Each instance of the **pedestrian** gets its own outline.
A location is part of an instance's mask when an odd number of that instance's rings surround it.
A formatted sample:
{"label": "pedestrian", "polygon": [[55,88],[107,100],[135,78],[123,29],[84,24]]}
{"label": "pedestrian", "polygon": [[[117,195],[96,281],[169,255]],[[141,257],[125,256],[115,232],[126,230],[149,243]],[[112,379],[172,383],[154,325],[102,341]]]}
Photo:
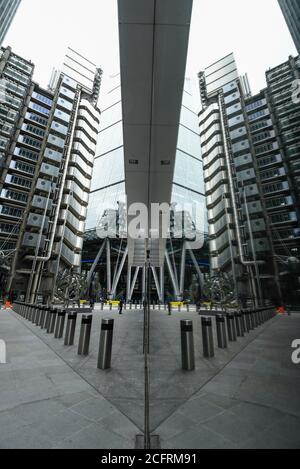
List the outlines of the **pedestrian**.
{"label": "pedestrian", "polygon": [[119,304],[119,314],[122,314],[123,305],[123,301],[124,300],[120,299]]}
{"label": "pedestrian", "polygon": [[171,315],[172,311],[172,308],[170,300],[168,303],[168,315]]}

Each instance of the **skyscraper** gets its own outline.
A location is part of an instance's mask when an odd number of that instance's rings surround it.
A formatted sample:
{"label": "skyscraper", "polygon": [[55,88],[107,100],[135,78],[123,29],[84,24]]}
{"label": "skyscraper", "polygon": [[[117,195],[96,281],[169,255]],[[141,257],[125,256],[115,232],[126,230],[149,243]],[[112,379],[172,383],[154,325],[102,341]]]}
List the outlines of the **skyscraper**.
{"label": "skyscraper", "polygon": [[300,54],[300,4],[298,0],[278,0],[284,16],[298,52]]}
{"label": "skyscraper", "polygon": [[[8,48],[1,51],[1,83],[4,88],[4,98],[1,107],[4,116],[2,130],[9,131],[9,136],[1,136],[3,169],[1,183],[1,235],[3,239],[2,249],[9,244],[11,256],[10,274],[7,285],[8,290],[26,294],[27,299],[34,299],[38,292],[45,297],[54,297],[57,277],[65,271],[79,272],[80,268],[83,236],[100,114],[97,106],[97,102],[101,80],[101,70],[95,70],[94,81],[89,89],[64,73],[60,73],[57,78],[55,88],[51,90],[42,89],[32,81],[33,65],[16,56]],[[15,118],[13,124],[8,124],[11,116]]]}
{"label": "skyscraper", "polygon": [[300,225],[298,192],[299,180],[296,158],[299,153],[299,115],[296,104],[291,99],[292,84],[298,73],[299,58],[293,59],[267,72],[267,88],[256,95],[250,96],[247,81],[239,77],[233,55],[231,54],[199,73],[201,97],[203,109],[200,113],[200,131],[203,155],[210,237],[211,266],[214,271],[230,272],[233,277],[237,298],[253,296],[258,303],[267,298],[277,300],[284,298],[287,302],[296,287],[290,287],[288,260],[293,258],[296,263],[299,258],[299,229]]}
{"label": "skyscraper", "polygon": [[21,0],[0,0],[0,47],[8,30],[14,17],[19,6],[21,2]]}

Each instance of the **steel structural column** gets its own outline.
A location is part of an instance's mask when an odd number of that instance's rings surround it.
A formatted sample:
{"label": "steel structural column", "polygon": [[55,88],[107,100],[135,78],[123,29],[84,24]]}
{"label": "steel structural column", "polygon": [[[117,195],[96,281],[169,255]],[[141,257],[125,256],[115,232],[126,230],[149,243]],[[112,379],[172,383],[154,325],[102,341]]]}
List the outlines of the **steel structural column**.
{"label": "steel structural column", "polygon": [[106,240],[106,255],[107,273],[107,291],[108,299],[112,299],[111,292],[111,259],[110,254],[111,256],[110,249],[110,241],[108,237]]}
{"label": "steel structural column", "polygon": [[174,291],[175,297],[178,298],[179,298],[180,294],[179,293],[179,289],[177,280],[175,276],[172,268],[171,263],[167,249],[165,252],[165,256],[167,263],[167,265],[172,283]]}

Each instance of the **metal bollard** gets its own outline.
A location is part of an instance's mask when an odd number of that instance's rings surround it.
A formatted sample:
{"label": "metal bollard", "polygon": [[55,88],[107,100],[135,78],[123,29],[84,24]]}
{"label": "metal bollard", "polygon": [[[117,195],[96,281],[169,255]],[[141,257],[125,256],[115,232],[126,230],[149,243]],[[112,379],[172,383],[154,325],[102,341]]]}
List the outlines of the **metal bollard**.
{"label": "metal bollard", "polygon": [[142,309],[143,305],[142,301],[140,301],[140,309]]}
{"label": "metal bollard", "polygon": [[29,305],[30,311],[30,323],[31,321],[34,325],[35,321],[35,314],[36,316],[35,306],[32,304]]}
{"label": "metal bollard", "polygon": [[111,368],[111,360],[112,348],[113,336],[114,320],[106,318],[107,319],[102,319],[101,329],[98,358],[97,367],[104,370]]}
{"label": "metal bollard", "polygon": [[92,315],[83,315],[82,317],[81,324],[79,341],[78,350],[78,354],[81,355],[88,355],[89,353],[90,337],[91,333],[92,321]]}
{"label": "metal bollard", "polygon": [[48,329],[48,328],[50,320],[51,311],[51,307],[45,307],[45,314],[42,328],[46,329],[47,331]]}
{"label": "metal bollard", "polygon": [[256,313],[255,311],[251,311],[252,323],[254,328],[256,328],[258,326]]}
{"label": "metal bollard", "polygon": [[210,358],[214,357],[214,344],[213,340],[212,323],[212,319],[203,317],[201,319],[202,332],[203,352],[203,356],[206,358]]}
{"label": "metal bollard", "polygon": [[164,311],[168,310],[167,309],[167,304],[165,302],[164,307]]}
{"label": "metal bollard", "polygon": [[55,308],[50,311],[50,315],[47,329],[47,333],[54,333],[56,319],[58,310]]}
{"label": "metal bollard", "polygon": [[130,311],[132,308],[132,302],[130,300],[129,307]]}
{"label": "metal bollard", "polygon": [[227,340],[225,322],[225,318],[223,315],[219,314],[217,315],[216,316],[216,323],[217,335],[218,347],[221,348],[227,348]]}
{"label": "metal bollard", "polygon": [[34,321],[36,326],[40,325],[39,324],[41,311],[38,305],[35,305],[35,321]]}
{"label": "metal bollard", "polygon": [[64,326],[65,322],[66,312],[65,310],[58,310],[56,323],[54,335],[54,338],[58,338],[59,339],[63,337]]}
{"label": "metal bollard", "polygon": [[46,307],[42,306],[43,305],[38,305],[38,306],[40,313],[38,327],[39,325],[42,329],[43,327],[43,326],[45,319],[46,311]]}
{"label": "metal bollard", "polygon": [[187,371],[191,371],[195,369],[195,358],[194,349],[193,326],[193,322],[190,320],[180,320],[181,332],[181,345],[182,365],[182,369]]}
{"label": "metal bollard", "polygon": [[249,322],[247,317],[247,313],[246,311],[242,311],[241,314],[242,314],[242,318],[244,331],[245,333],[249,333],[250,328],[249,326]]}
{"label": "metal bollard", "polygon": [[253,312],[249,311],[247,313],[249,320],[249,328],[250,330],[254,330],[254,323],[252,313]]}
{"label": "metal bollard", "polygon": [[64,345],[69,346],[73,345],[74,344],[74,340],[76,325],[77,314],[73,311],[68,314],[67,321],[67,325],[65,334]]}
{"label": "metal bollard", "polygon": [[242,328],[241,319],[241,313],[239,312],[234,312],[235,322],[237,334],[238,337],[242,337],[244,336],[244,332]]}
{"label": "metal bollard", "polygon": [[104,306],[104,302],[102,300],[101,305],[101,310],[103,310]]}
{"label": "metal bollard", "polygon": [[112,303],[110,303],[109,306],[110,312],[112,309]]}
{"label": "metal bollard", "polygon": [[189,312],[189,304],[187,302],[186,307],[187,312]]}
{"label": "metal bollard", "polygon": [[228,340],[232,342],[233,342],[237,340],[235,323],[234,316],[232,313],[228,313],[226,318],[228,335]]}

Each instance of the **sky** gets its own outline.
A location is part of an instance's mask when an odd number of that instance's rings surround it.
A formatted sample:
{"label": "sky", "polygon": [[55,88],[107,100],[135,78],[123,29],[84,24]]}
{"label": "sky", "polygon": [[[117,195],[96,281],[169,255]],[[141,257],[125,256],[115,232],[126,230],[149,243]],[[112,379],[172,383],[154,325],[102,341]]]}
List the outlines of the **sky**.
{"label": "sky", "polygon": [[[117,17],[117,0],[23,0],[3,45],[12,47],[14,52],[36,64],[34,79],[42,86],[47,86],[53,66],[59,68],[68,45],[81,53],[103,69],[104,73],[104,81],[119,70],[118,24]],[[253,94],[261,90],[265,85],[265,71],[270,67],[275,66],[286,60],[290,54],[296,55],[296,50],[278,4],[277,0],[194,0],[186,75],[196,78],[198,72],[225,55],[234,52],[240,74],[248,73]]]}

